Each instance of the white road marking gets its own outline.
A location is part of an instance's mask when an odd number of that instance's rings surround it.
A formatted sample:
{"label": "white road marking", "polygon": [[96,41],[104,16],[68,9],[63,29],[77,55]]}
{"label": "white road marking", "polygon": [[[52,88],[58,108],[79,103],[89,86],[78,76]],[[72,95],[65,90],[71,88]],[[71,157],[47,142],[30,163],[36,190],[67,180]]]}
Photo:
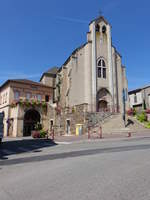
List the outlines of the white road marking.
{"label": "white road marking", "polygon": [[68,144],[72,144],[72,142],[56,142],[56,144],[66,144],[67,145]]}

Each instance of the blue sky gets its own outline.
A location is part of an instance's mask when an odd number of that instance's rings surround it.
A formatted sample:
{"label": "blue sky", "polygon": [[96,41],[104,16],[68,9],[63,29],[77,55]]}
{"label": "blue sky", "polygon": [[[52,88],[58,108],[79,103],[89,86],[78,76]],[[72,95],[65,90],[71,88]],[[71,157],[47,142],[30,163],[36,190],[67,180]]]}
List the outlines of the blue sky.
{"label": "blue sky", "polygon": [[86,41],[86,33],[88,30],[88,24],[93,18],[97,17],[100,10],[102,11],[104,16],[112,24],[112,31],[113,43],[121,54],[123,58],[123,63],[127,68],[127,75],[130,89],[145,85],[150,84],[150,80],[149,76],[150,72],[150,11],[149,13],[150,4],[149,0],[84,0],[54,0],[0,0],[0,75],[0,85],[7,79],[20,78],[26,78],[38,81],[42,73],[52,66],[56,65],[61,66],[73,50]]}

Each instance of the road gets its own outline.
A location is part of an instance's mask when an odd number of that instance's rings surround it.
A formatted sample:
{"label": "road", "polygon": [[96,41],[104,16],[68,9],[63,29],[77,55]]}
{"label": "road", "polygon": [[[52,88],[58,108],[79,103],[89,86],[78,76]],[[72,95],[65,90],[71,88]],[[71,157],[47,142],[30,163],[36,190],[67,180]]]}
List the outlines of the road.
{"label": "road", "polygon": [[[21,147],[22,142],[16,143],[17,146],[20,145],[15,152],[15,143],[4,144],[1,148],[0,167],[0,200],[14,200],[18,199],[25,200],[78,200],[138,200],[150,200],[150,177],[149,173],[150,169],[150,138],[135,138],[133,139],[125,139],[115,140],[84,142],[69,144],[58,144],[60,145],[49,144],[48,141],[41,141],[33,144],[30,140],[29,150],[25,145]],[[9,146],[13,147],[13,151],[7,148]],[[23,151],[19,151],[20,147]]]}

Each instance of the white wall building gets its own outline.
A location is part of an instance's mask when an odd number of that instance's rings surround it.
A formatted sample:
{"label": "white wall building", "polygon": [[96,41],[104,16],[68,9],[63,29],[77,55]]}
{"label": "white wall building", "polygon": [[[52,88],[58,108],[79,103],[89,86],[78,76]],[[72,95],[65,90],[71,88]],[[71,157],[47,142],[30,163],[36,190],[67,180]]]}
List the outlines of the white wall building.
{"label": "white wall building", "polygon": [[150,86],[144,86],[146,87],[142,87],[131,91],[129,91],[129,95],[130,107],[133,108],[140,110],[145,109],[150,109]]}

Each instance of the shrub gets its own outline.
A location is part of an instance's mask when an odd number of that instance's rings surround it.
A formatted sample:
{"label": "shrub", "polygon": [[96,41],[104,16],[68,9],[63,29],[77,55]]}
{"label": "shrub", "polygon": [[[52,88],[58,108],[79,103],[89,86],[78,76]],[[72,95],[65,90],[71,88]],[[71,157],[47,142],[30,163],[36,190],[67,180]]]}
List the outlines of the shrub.
{"label": "shrub", "polygon": [[47,136],[47,132],[43,130],[40,130],[40,138],[45,138]]}
{"label": "shrub", "polygon": [[137,119],[141,122],[147,121],[147,117],[145,112],[141,112],[143,113],[137,115]]}
{"label": "shrub", "polygon": [[150,129],[150,122],[147,122],[145,125],[146,128]]}
{"label": "shrub", "polygon": [[43,108],[47,108],[47,103],[46,102],[42,102],[42,106]]}
{"label": "shrub", "polygon": [[38,122],[35,126],[35,130],[39,130],[39,131],[43,129],[41,128],[43,128],[41,123]]}
{"label": "shrub", "polygon": [[133,109],[133,115],[135,116],[137,113],[136,109],[134,107]]}
{"label": "shrub", "polygon": [[31,103],[33,107],[36,106],[36,101],[34,100],[32,100]]}

